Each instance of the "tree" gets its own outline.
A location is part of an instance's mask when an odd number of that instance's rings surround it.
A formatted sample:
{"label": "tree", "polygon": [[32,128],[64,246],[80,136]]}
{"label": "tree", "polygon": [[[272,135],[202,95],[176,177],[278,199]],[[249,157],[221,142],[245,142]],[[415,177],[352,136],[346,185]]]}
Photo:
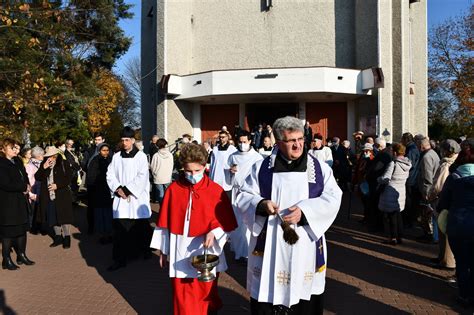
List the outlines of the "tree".
{"label": "tree", "polygon": [[141,101],[141,64],[140,59],[137,55],[126,61],[124,65],[124,72],[121,78],[127,94],[126,98],[120,107],[120,114],[124,122],[137,129],[141,123],[141,113],[140,109]]}
{"label": "tree", "polygon": [[97,87],[97,95],[89,101],[86,107],[89,131],[92,133],[100,131],[109,126],[111,122],[111,115],[116,109],[118,105],[124,101],[125,97],[124,87],[120,81],[109,71],[105,69],[101,69],[93,75],[93,77]]}
{"label": "tree", "polygon": [[97,74],[104,69],[110,69],[118,58],[126,52],[131,42],[123,33],[117,24],[119,19],[132,17],[129,11],[130,5],[126,5],[123,0],[110,0],[53,2],[36,0],[25,3],[10,1],[0,5],[0,41],[2,45],[0,52],[0,134],[10,134],[18,137],[21,132],[23,121],[28,120],[33,142],[49,142],[74,135],[77,139],[89,137],[87,104],[105,91],[98,91]]}
{"label": "tree", "polygon": [[474,105],[472,99],[472,92],[474,71],[473,66],[473,45],[472,32],[474,13],[474,5],[472,5],[466,15],[455,18],[451,18],[430,30],[429,37],[429,115],[430,131],[438,134],[442,137],[457,137],[462,134],[472,135],[474,122]]}

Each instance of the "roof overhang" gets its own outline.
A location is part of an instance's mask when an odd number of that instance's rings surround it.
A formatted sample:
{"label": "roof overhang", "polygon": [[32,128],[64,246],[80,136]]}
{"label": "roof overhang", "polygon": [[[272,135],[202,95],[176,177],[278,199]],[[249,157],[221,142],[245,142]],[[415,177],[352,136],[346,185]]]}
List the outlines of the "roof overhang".
{"label": "roof overhang", "polygon": [[351,95],[358,96],[371,95],[373,89],[383,88],[383,76],[381,68],[371,68],[362,70],[356,69],[321,67],[310,67],[306,68],[279,68],[212,71],[181,76],[175,75],[164,75],[160,83],[163,92],[176,100],[196,100],[208,97],[216,97],[230,95],[254,95],[277,94],[311,94],[315,93]]}

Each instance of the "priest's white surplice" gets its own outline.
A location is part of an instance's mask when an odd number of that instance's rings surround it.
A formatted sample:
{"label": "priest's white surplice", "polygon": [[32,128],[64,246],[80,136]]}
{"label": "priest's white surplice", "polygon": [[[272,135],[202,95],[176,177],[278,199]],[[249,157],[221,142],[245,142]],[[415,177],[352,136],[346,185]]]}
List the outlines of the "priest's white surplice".
{"label": "priest's white surplice", "polygon": [[[115,153],[110,164],[109,164],[106,177],[109,188],[113,197],[113,219],[137,219],[148,218],[151,216],[150,199],[150,193],[149,172],[147,156],[139,150],[134,157],[123,158],[120,152]],[[124,186],[132,193],[126,200],[114,195],[114,193],[120,186]]]}
{"label": "priest's white surplice", "polygon": [[246,152],[237,151],[230,155],[228,162],[229,168],[235,164],[237,168],[237,172],[230,175],[230,183],[232,187],[232,204],[237,221],[238,226],[237,229],[232,232],[230,236],[231,242],[231,250],[235,252],[235,259],[239,259],[241,257],[248,258],[248,246],[251,234],[246,224],[242,223],[242,218],[241,211],[237,209],[237,207],[235,203],[237,195],[245,181],[246,178],[249,174],[254,164],[259,161],[263,160],[262,156],[252,148]]}
{"label": "priest's white surplice", "polygon": [[229,156],[238,150],[230,144],[226,150],[219,151],[218,146],[213,147],[212,156],[211,154],[210,172],[209,176],[211,180],[212,180],[218,184],[226,191],[231,191],[232,187],[230,183],[230,175],[228,161]]}
{"label": "priest's white surplice", "polygon": [[[171,234],[168,229],[155,227],[150,247],[157,249],[168,256],[169,264],[169,278],[198,278],[198,271],[191,265],[191,257],[204,254],[204,250],[203,243],[205,239],[205,235],[193,237],[189,237],[189,220],[191,216],[192,206],[192,197],[193,193],[191,192],[188,205],[186,211],[184,226],[183,231],[183,235]],[[225,256],[223,253],[223,249],[228,237],[228,233],[224,232],[221,227],[211,230],[215,236],[213,247],[208,248],[207,253],[219,256],[219,264],[211,271],[215,276],[217,272],[225,271],[227,267]]]}
{"label": "priest's white surplice", "polygon": [[[294,226],[300,239],[293,247],[284,241],[280,218],[273,215],[269,216],[267,229],[265,249],[263,257],[250,254],[248,259],[247,282],[247,288],[252,298],[275,305],[284,305],[288,307],[298,303],[300,299],[310,300],[311,295],[324,293],[326,270],[318,271],[316,265],[316,249],[316,242],[327,230],[336,218],[340,205],[342,193],[335,180],[331,170],[325,163],[321,163],[322,178],[314,178],[312,171],[302,172],[273,172],[271,199],[279,205],[283,215],[288,214],[288,208],[295,205],[301,209],[310,225]],[[257,237],[264,226],[265,220],[263,216],[255,215],[257,205],[263,199],[260,194],[258,174],[262,163],[258,161],[247,178],[236,200],[237,207],[242,211],[243,220],[250,229],[252,234],[249,246],[251,251],[255,248]],[[316,198],[309,198],[308,183],[312,180],[325,182],[321,196]],[[324,258],[327,265],[327,255],[325,238],[323,241]],[[272,153],[270,166],[273,167],[276,155]]]}

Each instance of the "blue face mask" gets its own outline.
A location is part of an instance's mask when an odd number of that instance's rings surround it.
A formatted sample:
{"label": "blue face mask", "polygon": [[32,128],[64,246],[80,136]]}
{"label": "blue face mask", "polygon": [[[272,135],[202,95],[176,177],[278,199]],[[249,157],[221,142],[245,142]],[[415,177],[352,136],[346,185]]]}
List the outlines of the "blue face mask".
{"label": "blue face mask", "polygon": [[204,176],[204,171],[197,173],[193,175],[186,173],[185,172],[185,177],[191,184],[195,184],[199,182]]}

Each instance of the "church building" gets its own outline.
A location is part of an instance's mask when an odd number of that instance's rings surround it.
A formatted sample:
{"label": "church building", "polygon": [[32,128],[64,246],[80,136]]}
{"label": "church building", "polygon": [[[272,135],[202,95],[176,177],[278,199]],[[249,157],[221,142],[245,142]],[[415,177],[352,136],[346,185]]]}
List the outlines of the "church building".
{"label": "church building", "polygon": [[403,132],[427,134],[427,0],[240,0],[236,1],[222,0],[143,0],[142,5],[141,46],[142,78],[141,91],[143,140],[149,139],[155,133],[171,142],[187,132],[200,142],[208,140],[225,124],[232,134],[237,125],[251,131],[258,123],[272,124],[275,119],[288,114],[310,122],[314,133],[319,132],[326,138],[337,136],[342,139],[351,139],[354,131],[361,130],[367,135],[380,135],[391,141],[399,141]]}

